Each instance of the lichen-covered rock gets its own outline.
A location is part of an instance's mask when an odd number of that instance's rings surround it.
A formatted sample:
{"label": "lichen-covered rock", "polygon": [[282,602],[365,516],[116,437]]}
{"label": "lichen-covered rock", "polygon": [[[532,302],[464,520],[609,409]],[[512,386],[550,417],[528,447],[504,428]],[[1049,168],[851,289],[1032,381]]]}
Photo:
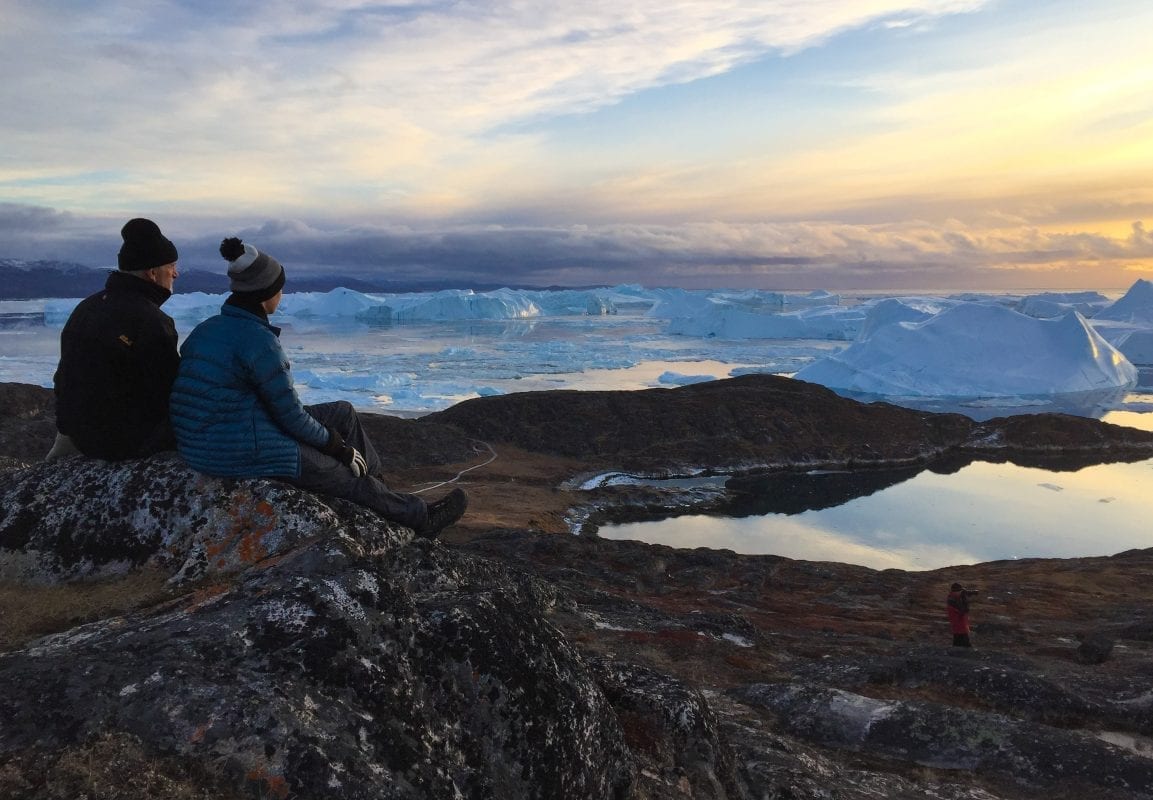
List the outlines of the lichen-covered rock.
{"label": "lichen-covered rock", "polygon": [[213,786],[275,798],[611,798],[625,795],[634,780],[634,768],[615,715],[582,658],[546,619],[556,597],[547,584],[475,556],[451,552],[438,542],[412,541],[412,532],[353,504],[314,496],[275,481],[211,479],[195,474],[173,456],[112,464],[77,457],[0,476],[0,571],[5,579],[48,583],[119,574],[144,565],[166,572],[187,593],[150,608],[72,628],[0,656],[0,766],[60,761],[60,754],[122,741],[137,742],[148,757],[194,762]]}
{"label": "lichen-covered rock", "polygon": [[598,659],[592,663],[597,679],[620,721],[630,748],[640,763],[639,796],[649,798],[713,800],[744,797],[745,793],[735,769],[730,748],[720,733],[718,721],[701,693],[662,673],[633,664]]}
{"label": "lichen-covered rock", "polygon": [[214,584],[157,608],[83,626],[33,642],[23,650],[0,656],[0,683],[9,688],[0,698],[0,763],[35,752],[57,752],[114,734],[138,738],[151,753],[186,758],[207,766],[218,783],[274,798],[612,798],[625,796],[635,776],[614,712],[580,657],[544,618],[552,597],[543,584],[483,560],[452,553],[436,542],[379,551],[343,530],[295,548],[227,583]]}
{"label": "lichen-covered rock", "polygon": [[774,711],[779,728],[798,738],[823,745],[937,768],[965,770],[1008,777],[1016,782],[1037,787],[1060,785],[1122,793],[1129,798],[1153,798],[1153,762],[1084,733],[1025,723],[1000,714],[961,709],[930,702],[880,700],[836,689],[796,683],[751,685],[732,692],[742,701]]}
{"label": "lichen-covered rock", "polygon": [[1080,721],[1088,727],[1106,726],[1144,735],[1153,734],[1153,697],[1149,696],[1147,676],[1074,671],[1061,675],[1045,674],[1038,663],[990,650],[944,652],[930,648],[912,648],[903,656],[848,659],[828,658],[798,668],[794,674],[804,682],[857,691],[869,686],[922,688],[933,687],[936,693],[962,702],[977,703],[1020,719],[1068,726],[1071,721]]}
{"label": "lichen-covered rock", "polygon": [[0,579],[43,584],[78,578],[109,577],[146,564],[171,572],[177,581],[237,571],[343,528],[366,532],[381,550],[399,546],[412,539],[411,530],[388,524],[372,511],[332,498],[324,499],[275,480],[210,478],[192,470],[174,454],[164,454],[145,459],[115,463],[77,457],[0,475]]}

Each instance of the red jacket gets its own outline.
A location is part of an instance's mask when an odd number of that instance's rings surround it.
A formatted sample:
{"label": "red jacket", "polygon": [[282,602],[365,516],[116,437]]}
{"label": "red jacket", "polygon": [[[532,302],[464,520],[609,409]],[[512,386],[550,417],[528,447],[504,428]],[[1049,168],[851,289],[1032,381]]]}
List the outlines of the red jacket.
{"label": "red jacket", "polygon": [[947,601],[947,608],[952,634],[970,634],[969,619],[969,604],[966,591],[950,591]]}

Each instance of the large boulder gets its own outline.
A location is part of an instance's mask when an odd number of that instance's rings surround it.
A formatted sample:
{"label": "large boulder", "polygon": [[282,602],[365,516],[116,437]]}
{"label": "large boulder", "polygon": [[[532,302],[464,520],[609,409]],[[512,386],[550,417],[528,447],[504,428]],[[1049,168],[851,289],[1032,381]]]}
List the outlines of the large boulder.
{"label": "large boulder", "polygon": [[732,692],[744,702],[772,711],[780,729],[799,738],[826,746],[943,769],[965,770],[1008,777],[1019,784],[1074,789],[1088,796],[1153,797],[1153,760],[1136,755],[1088,734],[1022,722],[999,714],[957,708],[929,702],[881,700],[836,689],[797,683],[755,684]]}
{"label": "large boulder", "polygon": [[335,499],[326,501],[278,481],[217,479],[193,471],[173,453],[113,464],[99,460],[76,457],[12,472],[0,479],[0,579],[42,584],[81,578],[111,577],[147,565],[169,572],[176,582],[197,579],[213,573],[232,573],[341,531],[354,535],[370,529],[383,546],[396,547],[412,539],[411,530],[389,524],[368,510]]}
{"label": "large boulder", "polygon": [[411,531],[387,525],[370,512],[267,481],[222,481],[194,476],[172,458],[114,464],[78,459],[16,472],[0,478],[0,546],[7,575],[42,583],[127,572],[142,565],[165,570],[186,590],[164,603],[66,630],[0,656],[0,768],[0,794],[18,785],[23,797],[51,797],[38,778],[16,768],[116,741],[135,741],[148,757],[197,764],[202,787],[263,797],[357,798],[499,797],[504,798],[612,798],[626,795],[636,776],[615,715],[586,663],[547,619],[556,596],[546,584],[483,559],[453,552],[436,542],[411,543]]}

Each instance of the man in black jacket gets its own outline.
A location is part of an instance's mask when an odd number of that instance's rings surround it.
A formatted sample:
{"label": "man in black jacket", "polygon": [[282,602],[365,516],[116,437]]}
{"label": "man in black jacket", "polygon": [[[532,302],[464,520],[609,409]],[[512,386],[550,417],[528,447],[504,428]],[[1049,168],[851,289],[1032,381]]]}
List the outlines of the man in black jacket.
{"label": "man in black jacket", "polygon": [[175,322],[159,309],[171,294],[177,274],[177,249],[152,220],[135,218],[126,223],[120,232],[124,241],[118,256],[119,271],[110,274],[103,290],[82,301],[71,314],[61,333],[61,356],[55,378],[57,440],[47,460],[78,452],[87,456],[115,460],[139,457],[176,447],[168,417],[168,397],[179,366]]}

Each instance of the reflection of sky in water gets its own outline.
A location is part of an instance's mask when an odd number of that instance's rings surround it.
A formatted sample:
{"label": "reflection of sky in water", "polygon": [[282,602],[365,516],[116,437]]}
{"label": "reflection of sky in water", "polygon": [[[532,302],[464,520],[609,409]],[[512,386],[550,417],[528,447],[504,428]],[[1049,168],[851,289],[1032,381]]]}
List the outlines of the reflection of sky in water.
{"label": "reflection of sky in water", "polygon": [[875,568],[930,569],[951,565],[1017,558],[1109,555],[1129,549],[1153,546],[1149,520],[1153,518],[1153,460],[1129,464],[1098,465],[1073,472],[1053,472],[1004,464],[974,463],[949,476],[925,471],[904,482],[837,507],[793,515],[773,514],[741,518],[690,517],[603,527],[599,535],[616,539],[633,539],[679,547],[727,548],[745,554],[774,554],[794,558],[855,563]]}

